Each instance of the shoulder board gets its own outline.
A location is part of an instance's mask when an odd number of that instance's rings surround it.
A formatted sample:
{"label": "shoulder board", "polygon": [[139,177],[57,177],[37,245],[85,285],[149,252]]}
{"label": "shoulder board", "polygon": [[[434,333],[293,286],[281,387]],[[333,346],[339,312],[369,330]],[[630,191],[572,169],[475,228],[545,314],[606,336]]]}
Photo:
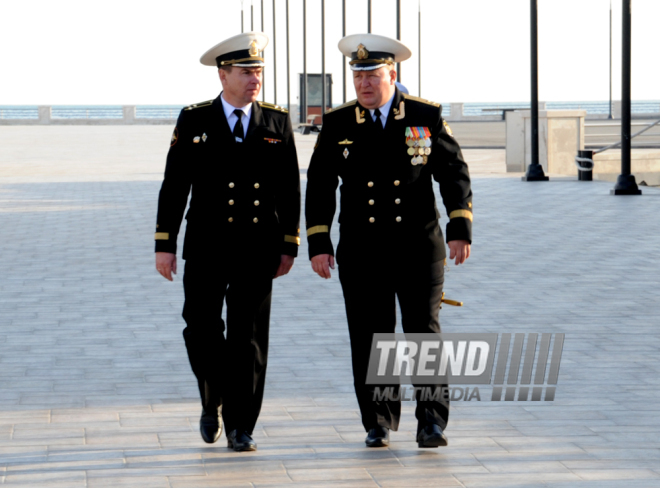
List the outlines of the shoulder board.
{"label": "shoulder board", "polygon": [[277,105],[265,102],[256,102],[258,103],[260,107],[277,111],[284,113],[288,113],[288,110],[281,107]]}
{"label": "shoulder board", "polygon": [[440,107],[440,104],[421,98],[405,94],[404,95],[404,99],[409,100],[411,100],[419,102],[437,107]]}
{"label": "shoulder board", "polygon": [[350,107],[356,104],[357,100],[357,98],[339,106],[328,110],[325,112],[326,114],[330,113],[334,111],[337,111],[344,108]]}
{"label": "shoulder board", "polygon": [[212,105],[212,104],[214,100],[209,100],[195,104],[189,105],[183,109],[187,111],[192,110],[198,108],[206,107]]}

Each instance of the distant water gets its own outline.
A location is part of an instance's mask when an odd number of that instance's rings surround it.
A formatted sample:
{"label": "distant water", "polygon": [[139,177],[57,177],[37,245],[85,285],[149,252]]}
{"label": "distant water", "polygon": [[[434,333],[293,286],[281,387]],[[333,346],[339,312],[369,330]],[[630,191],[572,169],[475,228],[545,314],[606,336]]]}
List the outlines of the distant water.
{"label": "distant water", "polygon": [[[51,111],[51,119],[120,119],[123,117],[122,106],[110,105],[94,105],[92,106],[52,106]],[[176,119],[183,106],[175,105],[145,105],[136,107],[136,118],[153,119]],[[38,106],[4,106],[0,105],[0,119],[38,119]]]}
{"label": "distant water", "polygon": [[[92,106],[52,106],[51,117],[55,119],[122,119],[122,107],[114,105],[94,105]],[[469,116],[496,115],[499,113],[488,109],[517,108],[524,109],[530,107],[528,102],[504,102],[502,103],[464,103],[464,115]],[[182,107],[177,105],[142,105],[136,107],[136,118],[143,119],[176,119]],[[560,110],[581,109],[586,110],[588,114],[609,114],[609,101],[597,101],[595,102],[547,102],[546,107],[550,110]],[[0,105],[0,119],[38,119],[38,106],[18,106]],[[632,101],[631,110],[633,114],[655,114],[660,113],[660,101]],[[450,104],[446,102],[443,106],[443,116],[450,116]]]}

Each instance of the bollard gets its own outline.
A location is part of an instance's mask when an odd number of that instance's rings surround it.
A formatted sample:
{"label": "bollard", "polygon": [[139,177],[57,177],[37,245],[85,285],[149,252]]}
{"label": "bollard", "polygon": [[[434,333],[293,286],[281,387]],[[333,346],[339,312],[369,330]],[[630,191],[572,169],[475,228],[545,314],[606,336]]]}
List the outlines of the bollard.
{"label": "bollard", "polygon": [[[593,165],[586,162],[578,162],[578,165],[584,168],[589,168],[591,169],[582,170],[578,169],[578,181],[593,181]],[[593,160],[593,150],[578,150],[578,158],[584,158],[588,159]]]}

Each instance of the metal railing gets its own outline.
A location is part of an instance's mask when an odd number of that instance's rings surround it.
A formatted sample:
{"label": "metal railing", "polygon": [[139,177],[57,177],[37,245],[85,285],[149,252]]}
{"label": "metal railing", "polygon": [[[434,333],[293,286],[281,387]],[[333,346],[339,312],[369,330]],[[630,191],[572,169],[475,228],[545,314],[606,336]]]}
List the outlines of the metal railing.
{"label": "metal railing", "polygon": [[[648,134],[646,133],[655,127],[660,128],[660,118],[652,123],[640,122],[631,123],[631,126],[645,126],[643,129],[631,135],[631,143],[634,138],[639,136],[656,137],[657,142],[649,143],[644,143],[637,145],[631,145],[632,148],[660,148],[660,132],[655,132]],[[599,148],[592,151],[592,158],[575,156],[575,164],[579,172],[588,172],[593,170],[595,165],[593,158],[596,154],[621,146],[622,140],[613,143],[609,143],[605,146]],[[602,134],[587,134],[586,129],[591,127],[599,128],[608,127],[613,127],[618,129],[618,134],[621,134],[620,123],[599,123],[585,124],[585,137],[609,137],[618,135],[614,133]],[[588,145],[585,142],[585,147]]]}
{"label": "metal railing", "polygon": [[[594,154],[596,154],[612,148],[618,147],[621,143],[620,139],[621,129],[621,125],[620,121],[609,123],[585,123],[585,138],[591,139],[589,142],[585,141],[585,148],[589,149],[594,148]],[[631,127],[646,127],[632,135],[631,139],[640,136],[650,139],[639,140],[637,144],[632,147],[637,148],[660,148],[660,131],[647,132],[656,127],[660,129],[660,120],[651,123],[647,122],[632,122]],[[617,129],[610,132],[605,131],[593,132],[589,131],[593,128],[597,129],[610,128]],[[601,138],[601,141],[594,141],[593,138]]]}

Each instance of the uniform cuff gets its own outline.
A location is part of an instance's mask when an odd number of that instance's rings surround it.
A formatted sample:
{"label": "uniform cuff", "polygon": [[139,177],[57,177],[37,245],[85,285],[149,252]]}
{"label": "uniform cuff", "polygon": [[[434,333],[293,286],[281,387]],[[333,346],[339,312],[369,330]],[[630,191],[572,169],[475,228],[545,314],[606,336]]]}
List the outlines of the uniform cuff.
{"label": "uniform cuff", "polygon": [[155,240],[155,252],[165,252],[169,253],[176,254],[177,248],[176,242],[169,241],[163,240]]}
{"label": "uniform cuff", "polygon": [[446,230],[447,242],[455,240],[463,240],[468,241],[471,245],[472,239],[472,222],[468,218],[462,217],[456,217],[451,219],[447,225]]}
{"label": "uniform cuff", "polygon": [[281,254],[288,255],[288,256],[297,257],[298,253],[298,244],[290,242],[285,241],[283,244]]}
{"label": "uniform cuff", "polygon": [[330,238],[330,234],[326,231],[313,234],[308,236],[308,240],[309,256],[310,259],[317,255],[324,254],[328,254],[334,256],[334,249]]}

